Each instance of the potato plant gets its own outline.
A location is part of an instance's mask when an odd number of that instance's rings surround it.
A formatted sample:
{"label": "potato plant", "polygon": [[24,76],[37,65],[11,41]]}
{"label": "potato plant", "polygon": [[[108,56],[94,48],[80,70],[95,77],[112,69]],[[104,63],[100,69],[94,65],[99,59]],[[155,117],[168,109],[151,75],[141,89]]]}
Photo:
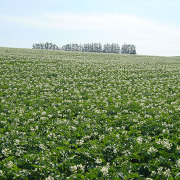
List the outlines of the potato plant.
{"label": "potato plant", "polygon": [[139,180],[170,179],[178,179],[180,175],[180,143],[179,139],[180,107],[180,57],[163,57],[128,55],[87,53],[22,49],[0,48],[0,179],[7,180],[13,179],[24,180],[37,180],[44,179],[48,180],[69,179],[99,179],[124,180],[135,179]]}

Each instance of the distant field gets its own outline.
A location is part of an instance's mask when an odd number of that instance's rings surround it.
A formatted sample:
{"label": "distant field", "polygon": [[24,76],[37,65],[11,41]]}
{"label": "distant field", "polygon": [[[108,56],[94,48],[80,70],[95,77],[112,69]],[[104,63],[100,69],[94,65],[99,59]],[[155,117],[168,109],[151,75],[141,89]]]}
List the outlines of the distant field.
{"label": "distant field", "polygon": [[47,180],[64,179],[126,179],[144,179],[148,180],[155,179],[180,179],[180,150],[179,127],[180,121],[180,57],[163,57],[128,55],[88,53],[53,51],[22,49],[0,48],[0,179],[6,180],[15,179]]}

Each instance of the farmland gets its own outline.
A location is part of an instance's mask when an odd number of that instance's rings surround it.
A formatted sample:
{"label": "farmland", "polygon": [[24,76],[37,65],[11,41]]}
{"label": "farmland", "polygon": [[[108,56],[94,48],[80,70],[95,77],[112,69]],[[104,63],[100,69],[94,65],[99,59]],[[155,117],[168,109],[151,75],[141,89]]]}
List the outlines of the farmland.
{"label": "farmland", "polygon": [[0,179],[30,179],[34,180],[44,179],[48,180],[63,179],[145,179],[179,179],[180,161],[179,155],[180,151],[179,131],[180,115],[180,57],[164,57],[129,55],[53,51],[6,48],[0,48]]}

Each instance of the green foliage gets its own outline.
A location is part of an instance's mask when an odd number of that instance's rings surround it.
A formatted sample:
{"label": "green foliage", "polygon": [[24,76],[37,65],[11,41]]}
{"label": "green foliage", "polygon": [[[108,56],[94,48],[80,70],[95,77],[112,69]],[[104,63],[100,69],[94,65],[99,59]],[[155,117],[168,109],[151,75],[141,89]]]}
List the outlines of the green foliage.
{"label": "green foliage", "polygon": [[76,52],[49,51],[21,49],[0,48],[0,172],[0,179],[25,179],[36,180],[44,179],[48,180],[59,179],[111,179],[115,180],[122,179],[150,179],[178,179],[180,166],[179,152],[180,148],[179,134],[180,100],[180,86],[179,81],[180,59],[176,57],[156,57],[109,54],[99,54]]}

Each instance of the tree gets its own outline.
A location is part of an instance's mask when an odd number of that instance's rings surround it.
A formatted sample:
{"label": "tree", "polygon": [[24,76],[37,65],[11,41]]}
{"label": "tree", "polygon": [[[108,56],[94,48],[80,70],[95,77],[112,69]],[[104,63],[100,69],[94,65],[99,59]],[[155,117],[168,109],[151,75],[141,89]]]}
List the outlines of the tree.
{"label": "tree", "polygon": [[60,49],[56,44],[45,42],[47,43],[41,43],[33,44],[32,48],[35,49],[39,49],[52,50],[59,50]]}
{"label": "tree", "polygon": [[111,52],[110,48],[111,50],[110,44],[106,43],[108,44],[104,44],[103,48],[103,52],[106,53],[110,53]]}
{"label": "tree", "polygon": [[136,47],[134,45],[130,44],[123,44],[121,48],[121,54],[136,54]]}
{"label": "tree", "polygon": [[119,44],[115,43],[110,43],[112,44],[107,43],[103,45],[100,43],[93,43],[79,44],[75,43],[63,45],[62,48],[61,48],[56,45],[52,43],[47,42],[45,43],[41,43],[33,44],[32,48],[35,49],[55,50],[72,51],[90,52],[103,53],[113,53],[130,54],[136,54],[136,48],[134,45],[130,44],[123,44],[121,48],[120,48]]}

